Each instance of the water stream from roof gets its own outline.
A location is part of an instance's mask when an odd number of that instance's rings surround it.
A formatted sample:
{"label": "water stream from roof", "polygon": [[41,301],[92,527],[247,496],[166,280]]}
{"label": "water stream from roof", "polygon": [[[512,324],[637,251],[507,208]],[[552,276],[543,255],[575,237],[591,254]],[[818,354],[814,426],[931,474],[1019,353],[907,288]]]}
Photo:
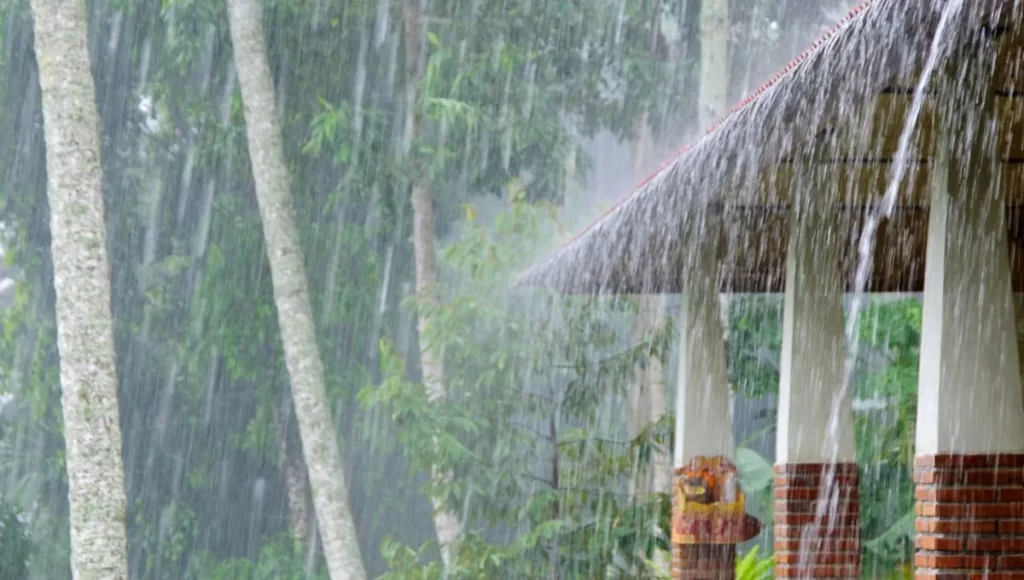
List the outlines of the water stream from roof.
{"label": "water stream from roof", "polygon": [[[901,132],[888,183],[881,202],[867,211],[859,242],[859,257],[845,330],[848,355],[845,374],[841,389],[833,399],[828,424],[829,463],[821,483],[820,497],[827,498],[817,504],[814,524],[805,529],[799,557],[801,563],[811,561],[809,557],[821,549],[820,543],[830,535],[839,518],[825,516],[839,513],[839,489],[836,483],[839,448],[838,432],[843,401],[848,399],[853,382],[851,378],[859,347],[859,318],[866,299],[866,292],[873,263],[873,257],[878,227],[882,221],[891,217],[897,204],[900,189],[908,172],[914,135],[927,98],[930,81],[944,54],[944,45],[950,35],[951,26],[963,12],[964,0],[949,0],[943,8],[929,52],[913,95],[913,99]],[[823,530],[821,526],[827,522],[827,528]]]}

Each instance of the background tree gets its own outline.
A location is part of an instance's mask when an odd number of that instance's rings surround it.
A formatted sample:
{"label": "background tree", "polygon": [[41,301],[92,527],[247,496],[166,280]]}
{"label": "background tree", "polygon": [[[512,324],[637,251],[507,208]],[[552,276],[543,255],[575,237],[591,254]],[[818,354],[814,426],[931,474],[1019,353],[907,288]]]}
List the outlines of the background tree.
{"label": "background tree", "polygon": [[287,365],[291,379],[291,391],[303,444],[324,551],[332,579],[366,578],[355,529],[348,503],[348,485],[328,407],[322,363],[310,303],[304,262],[291,202],[290,179],[275,117],[274,94],[264,46],[260,0],[228,0],[233,48],[245,109],[249,149],[274,288],[275,301]]}
{"label": "background tree", "polygon": [[[412,208],[417,328],[420,348],[420,364],[423,381],[426,386],[429,401],[433,402],[447,397],[444,368],[440,354],[427,339],[435,310],[439,307],[434,232],[434,202],[429,174],[423,160],[418,156],[408,160],[412,176],[410,200]],[[422,82],[426,50],[425,40],[426,26],[423,10],[426,3],[421,0],[405,0],[402,7],[405,57],[405,96],[406,117],[401,156],[407,160],[415,141],[420,144],[420,127],[423,123],[420,86]],[[433,492],[435,532],[443,561],[448,565],[461,531],[460,516],[445,503],[444,499]],[[431,471],[435,483],[440,483],[452,477],[451,473],[432,466]]]}

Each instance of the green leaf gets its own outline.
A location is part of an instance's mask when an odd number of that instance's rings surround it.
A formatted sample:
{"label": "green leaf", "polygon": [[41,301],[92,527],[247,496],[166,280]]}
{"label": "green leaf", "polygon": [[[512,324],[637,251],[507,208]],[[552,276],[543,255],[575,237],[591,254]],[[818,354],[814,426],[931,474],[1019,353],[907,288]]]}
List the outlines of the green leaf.
{"label": "green leaf", "polygon": [[746,494],[753,493],[766,489],[774,483],[774,472],[772,464],[764,457],[747,447],[738,447],[736,453],[736,464],[740,477],[741,484]]}

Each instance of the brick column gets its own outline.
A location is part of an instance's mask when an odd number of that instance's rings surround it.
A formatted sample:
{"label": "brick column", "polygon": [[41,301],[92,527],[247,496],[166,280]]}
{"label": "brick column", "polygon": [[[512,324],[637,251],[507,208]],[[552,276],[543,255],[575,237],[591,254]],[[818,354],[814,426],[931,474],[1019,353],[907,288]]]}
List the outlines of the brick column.
{"label": "brick column", "polygon": [[[775,576],[779,578],[829,578],[858,579],[860,575],[859,501],[857,465],[852,463],[836,464],[834,478],[827,489],[822,487],[830,466],[819,463],[775,465],[775,551],[776,559]],[[819,508],[824,508],[824,516],[819,517]]]}
{"label": "brick column", "polygon": [[917,553],[915,557],[916,579],[1024,579],[1024,454],[988,455],[966,455],[943,454],[919,457],[915,460]]}
{"label": "brick column", "polygon": [[713,545],[704,544],[682,545],[673,545],[672,553],[671,577],[675,580],[730,580],[735,578],[735,566],[736,546],[731,544]]}

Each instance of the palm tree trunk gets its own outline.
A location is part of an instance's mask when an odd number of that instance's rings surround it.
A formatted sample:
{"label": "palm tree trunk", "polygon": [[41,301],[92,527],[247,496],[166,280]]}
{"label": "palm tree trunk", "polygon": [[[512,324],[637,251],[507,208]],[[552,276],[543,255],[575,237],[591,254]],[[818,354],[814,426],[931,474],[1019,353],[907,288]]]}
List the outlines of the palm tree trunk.
{"label": "palm tree trunk", "polygon": [[302,252],[299,241],[290,191],[290,180],[275,114],[274,91],[264,43],[260,0],[228,0],[229,18],[235,61],[242,93],[249,149],[262,221],[286,363],[291,379],[291,390],[327,565],[332,580],[366,578],[352,515],[348,503],[348,488],[338,441],[329,411],[322,361],[316,337]]}
{"label": "palm tree trunk", "polygon": [[87,26],[84,3],[64,0],[31,0],[35,29],[35,48],[42,96],[56,304],[57,328],[70,511],[71,567],[73,576],[80,580],[127,579],[126,506],[111,300],[110,269],[107,257],[97,112],[87,44]]}

